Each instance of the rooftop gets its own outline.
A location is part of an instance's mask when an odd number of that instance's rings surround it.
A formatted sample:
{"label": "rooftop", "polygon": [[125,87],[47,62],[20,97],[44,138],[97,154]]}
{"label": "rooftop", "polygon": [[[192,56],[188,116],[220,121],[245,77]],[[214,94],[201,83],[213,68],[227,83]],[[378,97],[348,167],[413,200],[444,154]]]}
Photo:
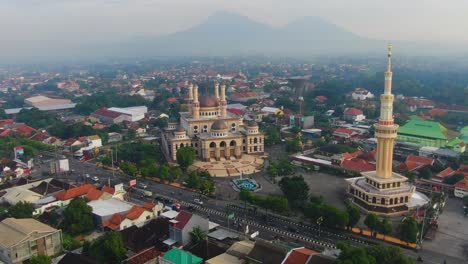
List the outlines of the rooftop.
{"label": "rooftop", "polygon": [[198,257],[180,249],[176,248],[172,248],[172,249],[166,252],[163,257],[164,260],[167,260],[175,264],[197,264],[202,262],[203,260],[202,258]]}
{"label": "rooftop", "polygon": [[446,128],[439,123],[438,122],[421,120],[409,120],[405,125],[401,126],[398,130],[398,134],[403,134],[412,135],[418,137],[426,137],[430,138],[446,140],[454,138],[456,136],[453,131],[451,131]]}
{"label": "rooftop", "polygon": [[57,231],[57,230],[34,219],[30,218],[25,219],[5,218],[0,224],[0,245],[3,247],[9,247],[14,245],[20,242],[30,236],[36,234],[53,232]]}
{"label": "rooftop", "polygon": [[127,212],[132,208],[133,204],[126,202],[113,198],[106,200],[98,200],[90,202],[87,204],[93,208],[93,214],[101,216],[108,216],[112,215],[116,213],[120,213]]}

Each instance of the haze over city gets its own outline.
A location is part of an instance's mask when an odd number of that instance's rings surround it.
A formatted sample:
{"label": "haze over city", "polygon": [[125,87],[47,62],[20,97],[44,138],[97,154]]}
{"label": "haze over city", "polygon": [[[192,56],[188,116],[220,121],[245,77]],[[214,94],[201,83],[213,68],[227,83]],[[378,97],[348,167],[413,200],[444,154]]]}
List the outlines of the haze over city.
{"label": "haze over city", "polygon": [[[282,1],[278,0],[236,1],[203,0],[197,1],[178,0],[172,1],[148,0],[74,0],[68,1],[46,0],[27,0],[23,1],[8,0],[0,2],[0,20],[4,37],[0,45],[0,57],[7,61],[22,60],[72,58],[76,56],[98,55],[103,52],[111,56],[132,56],[132,46],[141,45],[148,47],[158,43],[157,36],[188,30],[200,24],[219,12],[227,12],[248,17],[254,21],[278,28],[306,17],[317,17],[363,39],[403,42],[400,52],[427,55],[451,52],[467,52],[468,36],[465,32],[468,20],[465,14],[468,9],[468,2],[461,0],[454,0],[444,3],[435,0],[423,1],[375,1],[369,0],[347,1],[308,1],[304,0]],[[238,55],[245,50],[230,53],[220,50],[207,55]],[[316,52],[305,49],[299,55],[315,55],[325,52],[321,50]],[[151,55],[165,55],[165,50],[158,51],[156,45]],[[348,52],[343,44],[341,53],[346,52],[353,54],[353,45],[350,44]],[[321,45],[320,41],[303,45]],[[250,48],[254,53],[259,53],[256,48]],[[239,41],[246,42],[246,38]]]}

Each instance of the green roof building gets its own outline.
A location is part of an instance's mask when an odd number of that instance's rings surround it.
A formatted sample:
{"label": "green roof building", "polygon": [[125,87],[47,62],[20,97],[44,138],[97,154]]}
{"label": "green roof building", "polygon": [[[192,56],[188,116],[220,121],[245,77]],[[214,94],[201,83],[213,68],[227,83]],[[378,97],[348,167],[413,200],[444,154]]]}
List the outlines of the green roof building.
{"label": "green roof building", "polygon": [[460,138],[466,143],[468,143],[468,126],[463,127],[460,131]]}
{"label": "green roof building", "polygon": [[417,144],[422,146],[441,147],[445,147],[449,141],[457,137],[457,133],[456,132],[449,130],[437,122],[432,121],[418,120],[413,119],[409,121],[404,125],[398,129],[398,135],[397,139],[400,141]]}
{"label": "green roof building", "polygon": [[161,264],[197,264],[202,263],[203,259],[178,248],[172,248],[172,249],[168,251],[163,255],[165,256],[160,257],[159,262]]}

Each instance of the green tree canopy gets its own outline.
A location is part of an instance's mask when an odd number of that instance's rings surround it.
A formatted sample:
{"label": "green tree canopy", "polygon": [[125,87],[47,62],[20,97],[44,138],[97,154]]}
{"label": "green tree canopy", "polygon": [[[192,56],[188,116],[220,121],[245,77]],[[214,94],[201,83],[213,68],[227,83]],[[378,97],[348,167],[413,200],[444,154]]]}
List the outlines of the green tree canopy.
{"label": "green tree canopy", "polygon": [[44,255],[36,255],[38,256],[34,256],[29,259],[29,263],[32,264],[51,264],[52,262],[52,261],[51,257]]}
{"label": "green tree canopy", "polygon": [[379,220],[377,216],[378,215],[372,214],[374,213],[369,213],[366,217],[364,221],[364,224],[373,232],[378,228]]}
{"label": "green tree canopy", "polygon": [[119,263],[125,259],[126,249],[125,249],[121,233],[113,231],[107,233],[101,238],[84,247],[83,252],[97,260],[101,263]]}
{"label": "green tree canopy", "polygon": [[348,226],[352,228],[353,227],[359,222],[360,218],[360,209],[355,206],[351,204],[348,204],[347,207],[347,212],[349,217]]}
{"label": "green tree canopy", "polygon": [[64,220],[62,223],[62,229],[71,234],[76,235],[93,230],[94,228],[94,224],[92,216],[92,209],[86,202],[83,198],[74,198],[70,203],[64,211]]}
{"label": "green tree canopy", "polygon": [[389,235],[392,231],[392,226],[389,220],[385,217],[379,222],[377,228],[378,232],[384,235]]}
{"label": "green tree canopy", "polygon": [[202,230],[199,226],[195,227],[194,227],[192,231],[189,233],[191,238],[191,242],[194,244],[198,244],[199,242],[204,241],[206,240],[207,236],[206,232]]}
{"label": "green tree canopy", "polygon": [[446,177],[443,179],[443,183],[450,184],[452,185],[464,179],[464,175],[462,174],[454,174],[454,175]]}
{"label": "green tree canopy", "polygon": [[177,150],[176,157],[178,163],[183,170],[185,170],[191,165],[192,165],[195,160],[196,156],[196,153],[194,148],[192,147],[182,147]]}
{"label": "green tree canopy", "polygon": [[135,164],[128,162],[122,162],[119,167],[125,173],[131,176],[135,177],[138,173],[138,169]]}
{"label": "green tree canopy", "polygon": [[283,177],[279,183],[279,186],[288,200],[292,203],[299,201],[305,202],[308,198],[309,187],[308,186],[304,180],[303,176],[295,176],[293,177]]}
{"label": "green tree canopy", "polygon": [[290,153],[298,152],[302,150],[301,142],[299,138],[294,138],[292,139],[288,139],[286,142],[286,151]]}
{"label": "green tree canopy", "polygon": [[417,241],[417,235],[419,231],[418,225],[415,219],[411,217],[407,217],[403,222],[401,226],[401,238],[402,240],[407,242],[414,243]]}
{"label": "green tree canopy", "polygon": [[16,204],[8,209],[10,216],[16,218],[32,218],[33,213],[35,209],[35,208],[34,204],[27,202],[26,202],[21,201]]}

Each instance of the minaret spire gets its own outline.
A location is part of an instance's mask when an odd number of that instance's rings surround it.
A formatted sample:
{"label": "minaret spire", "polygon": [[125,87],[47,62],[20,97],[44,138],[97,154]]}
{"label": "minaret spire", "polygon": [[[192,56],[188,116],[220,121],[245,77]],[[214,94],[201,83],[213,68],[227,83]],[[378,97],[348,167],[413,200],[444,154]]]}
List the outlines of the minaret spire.
{"label": "minaret spire", "polygon": [[385,85],[384,94],[391,94],[392,86],[392,66],[391,62],[392,52],[392,46],[390,43],[388,46],[388,55],[387,70],[385,73]]}

